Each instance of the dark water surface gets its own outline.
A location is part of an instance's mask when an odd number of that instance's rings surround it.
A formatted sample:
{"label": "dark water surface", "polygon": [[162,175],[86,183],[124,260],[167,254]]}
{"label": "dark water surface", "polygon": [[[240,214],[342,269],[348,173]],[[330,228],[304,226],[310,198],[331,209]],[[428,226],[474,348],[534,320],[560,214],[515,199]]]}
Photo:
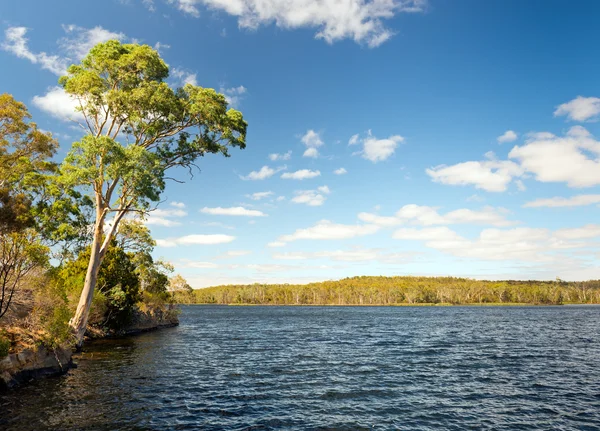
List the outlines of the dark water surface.
{"label": "dark water surface", "polygon": [[181,326],[131,338],[89,345],[77,360],[79,367],[62,377],[40,381],[0,396],[0,429],[5,430],[351,430],[600,430],[600,308],[596,307],[330,307],[249,307],[185,306],[181,315]]}

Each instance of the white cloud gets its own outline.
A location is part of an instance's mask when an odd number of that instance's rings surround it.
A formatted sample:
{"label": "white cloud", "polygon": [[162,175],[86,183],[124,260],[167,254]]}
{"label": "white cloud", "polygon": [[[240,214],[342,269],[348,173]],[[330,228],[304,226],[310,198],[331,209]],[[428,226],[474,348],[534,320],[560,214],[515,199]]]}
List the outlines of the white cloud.
{"label": "white cloud", "polygon": [[142,4],[151,12],[155,12],[156,10],[153,0],[142,0]]}
{"label": "white cloud", "polygon": [[441,241],[451,241],[460,240],[461,238],[458,234],[447,227],[443,226],[444,227],[433,227],[420,229],[414,228],[403,228],[395,231],[392,236],[394,239],[409,240],[417,240],[428,241],[432,240]]}
{"label": "white cloud", "polygon": [[532,208],[539,207],[566,207],[585,206],[593,204],[600,203],[600,195],[595,194],[593,195],[579,195],[568,198],[560,197],[556,197],[544,199],[538,199],[524,204],[523,207],[528,207]]}
{"label": "white cloud", "polygon": [[372,135],[371,131],[369,130],[367,137],[361,140],[359,139],[358,135],[353,135],[349,142],[349,145],[355,145],[359,143],[363,144],[363,150],[354,154],[360,154],[363,158],[375,163],[386,160],[393,155],[398,145],[404,141],[403,137],[399,135],[393,135],[384,139],[378,139]]}
{"label": "white cloud", "polygon": [[63,25],[63,29],[67,35],[59,40],[59,46],[63,55],[50,55],[45,52],[36,53],[30,50],[28,46],[28,39],[25,37],[28,29],[24,27],[10,27],[5,32],[5,40],[2,45],[2,49],[12,53],[21,58],[24,58],[35,64],[39,64],[43,68],[57,75],[64,75],[68,65],[82,59],[94,45],[112,39],[124,40],[127,37],[122,33],[114,33],[99,26],[89,29],[72,25]]}
{"label": "white cloud", "polygon": [[321,220],[315,225],[311,227],[303,229],[297,229],[293,234],[280,236],[279,241],[284,242],[288,242],[305,239],[318,240],[323,240],[346,239],[373,234],[379,230],[379,227],[375,225],[351,225],[337,224],[327,220]]}
{"label": "white cloud", "polygon": [[179,208],[184,208],[187,206],[182,202],[174,201],[170,203],[170,205]]}
{"label": "white cloud", "polygon": [[600,225],[588,225],[581,228],[559,230],[552,234],[548,229],[544,229],[524,227],[509,229],[501,229],[493,228],[485,229],[473,240],[463,237],[454,231],[446,227],[439,227],[418,229],[412,228],[397,230],[393,235],[394,239],[424,241],[426,246],[457,257],[481,260],[529,262],[543,262],[550,265],[561,265],[571,257],[560,253],[562,251],[584,248],[589,244],[572,241],[583,239],[594,238],[600,236]]}
{"label": "white cloud", "polygon": [[304,169],[293,172],[288,172],[281,175],[281,179],[288,179],[301,180],[314,178],[320,176],[321,174],[319,170],[314,171],[307,169]]}
{"label": "white cloud", "polygon": [[554,236],[559,239],[572,240],[583,239],[587,239],[591,238],[600,237],[600,225],[589,224],[579,228],[570,228],[560,229],[555,232]]}
{"label": "white cloud", "polygon": [[334,169],[334,174],[339,175],[343,175],[347,173],[347,170],[344,168],[342,167],[335,170]]}
{"label": "white cloud", "polygon": [[223,223],[219,222],[203,222],[199,225],[213,227],[217,227],[229,230],[233,230],[236,228],[233,226],[227,225]]}
{"label": "white cloud", "polygon": [[280,153],[282,154],[277,153],[273,153],[269,154],[269,159],[272,161],[282,160],[285,161],[290,160],[292,152],[291,150],[284,153]]}
{"label": "white cloud", "polygon": [[251,251],[247,250],[234,250],[230,251],[227,251],[225,254],[226,256],[231,257],[238,257],[248,255],[252,253]]}
{"label": "white cloud", "polygon": [[262,25],[274,24],[283,29],[318,28],[315,37],[330,43],[345,39],[351,39],[358,43],[374,47],[378,46],[390,38],[394,33],[384,26],[384,20],[393,18],[396,14],[422,12],[426,5],[426,0],[346,0],[342,1],[330,0],[317,1],[313,0],[292,0],[288,1],[274,0],[233,0],[229,1],[217,0],[168,0],[181,11],[195,17],[200,16],[199,5],[203,5],[208,8],[222,11],[238,18],[238,23],[241,28],[255,29]]}
{"label": "white cloud", "polygon": [[281,241],[272,241],[274,242],[270,242],[266,245],[269,247],[282,247],[286,245],[286,243]]}
{"label": "white cloud", "polygon": [[517,178],[529,173],[533,174],[536,180],[542,182],[563,182],[572,187],[592,187],[600,184],[600,143],[582,126],[573,126],[562,138],[546,132],[528,134],[524,145],[514,147],[509,153],[508,157],[517,161],[497,160],[493,153],[486,154],[489,160],[464,162],[449,166],[443,165],[427,169],[427,174],[436,182],[452,185],[473,185],[477,188],[492,192],[504,192],[513,180],[520,191],[526,190],[524,184]]}
{"label": "white cloud", "polygon": [[600,143],[584,128],[580,126],[573,126],[564,137],[549,136],[545,137],[536,136],[527,140],[525,146],[515,146],[509,153],[510,158],[517,159],[523,169],[535,175],[536,180],[542,182],[564,182],[571,187],[590,187],[600,184]]}
{"label": "white cloud", "polygon": [[181,218],[187,216],[187,212],[180,208],[174,209],[156,209],[152,211],[146,216],[145,221],[145,225],[156,225],[168,227],[176,226],[181,225],[181,222],[171,219],[176,218]]}
{"label": "white cloud", "polygon": [[324,143],[318,133],[311,129],[307,131],[301,139],[302,142],[307,148],[303,154],[303,157],[317,158],[319,156],[319,152],[317,148],[323,145]]}
{"label": "white cloud", "polygon": [[266,191],[264,192],[256,192],[252,194],[247,195],[245,196],[253,200],[259,200],[272,196],[274,193],[271,191]]}
{"label": "white cloud", "polygon": [[381,216],[363,212],[358,214],[358,218],[362,221],[384,227],[389,227],[404,224],[409,224],[425,226],[460,224],[480,224],[500,227],[514,225],[516,222],[505,219],[506,210],[502,209],[496,209],[492,207],[485,207],[481,210],[477,211],[468,209],[460,209],[449,212],[445,214],[440,214],[436,208],[427,206],[421,206],[413,204],[409,204],[404,206],[393,216]]}
{"label": "white cloud", "polygon": [[362,212],[358,214],[358,219],[367,223],[368,223],[384,227],[389,227],[396,226],[403,223],[403,221],[396,217],[388,217],[376,215],[371,213]]}
{"label": "white cloud", "polygon": [[182,259],[178,265],[176,266],[184,268],[205,269],[215,269],[219,267],[219,265],[213,262],[199,261],[194,261],[187,259]]}
{"label": "white cloud", "polygon": [[309,206],[320,206],[324,203],[326,199],[325,195],[330,194],[330,189],[326,186],[322,186],[317,188],[317,190],[309,190],[299,191],[295,192],[295,197],[291,198],[291,202],[296,203],[305,204]]}
{"label": "white cloud", "polygon": [[286,165],[274,169],[269,167],[265,165],[258,171],[254,171],[250,172],[247,176],[239,176],[243,180],[263,180],[272,176],[278,172],[287,169]]}
{"label": "white cloud", "polygon": [[156,42],[154,46],[154,49],[161,54],[162,54],[164,50],[170,49],[171,47],[170,45],[159,42]]}
{"label": "white cloud", "polygon": [[25,36],[28,30],[26,27],[11,27],[5,30],[5,40],[2,44],[2,49],[12,53],[18,57],[26,59],[35,64],[39,64],[43,68],[57,75],[61,75],[65,74],[68,62],[68,60],[56,55],[49,55],[44,52],[36,53],[32,52],[28,47],[28,40]]}
{"label": "white cloud", "polygon": [[175,85],[183,87],[186,84],[190,84],[197,87],[197,75],[195,74],[179,68],[174,68],[170,70],[170,76],[175,79]]}
{"label": "white cloud", "polygon": [[550,237],[547,229],[518,228],[507,230],[495,229],[484,229],[476,240],[470,240],[461,236],[447,227],[435,227],[436,228],[413,229],[400,229],[393,234],[393,239],[424,241],[426,246],[454,256],[470,258],[481,260],[507,260],[530,261],[541,261],[550,259],[542,253],[548,250]]}
{"label": "white cloud", "polygon": [[503,143],[514,142],[517,138],[518,137],[516,133],[515,132],[511,130],[507,130],[504,134],[498,137],[497,140],[499,143]]}
{"label": "white cloud", "polygon": [[600,113],[600,98],[594,97],[585,97],[579,96],[574,99],[558,106],[554,113],[555,116],[567,116],[570,120],[583,122],[589,120],[596,120]]}
{"label": "white cloud", "polygon": [[257,210],[251,210],[241,207],[232,207],[228,208],[218,207],[212,208],[204,207],[199,211],[206,214],[215,215],[238,216],[261,217],[267,216],[267,214]]}
{"label": "white cloud", "polygon": [[220,92],[225,95],[228,104],[235,108],[239,107],[244,94],[246,94],[247,90],[244,86],[240,86],[236,87],[226,88],[221,87]]}
{"label": "white cloud", "polygon": [[426,169],[426,173],[436,182],[449,185],[473,185],[477,188],[490,192],[501,192],[506,191],[508,185],[515,176],[519,176],[523,174],[523,169],[517,164],[511,161],[485,160],[487,161],[472,161],[464,162],[449,166],[442,165]]}
{"label": "white cloud", "polygon": [[320,251],[321,252],[299,252],[275,253],[272,257],[277,260],[299,260],[320,259],[324,258],[342,262],[362,262],[378,260],[384,260],[389,257],[377,249],[372,249],[356,248],[358,249],[346,250]]}
{"label": "white cloud", "polygon": [[79,60],[86,56],[90,49],[99,43],[105,42],[109,40],[115,39],[123,41],[128,38],[124,34],[110,31],[99,26],[89,29],[73,25],[63,25],[64,30],[68,36],[60,40],[59,43],[63,50],[67,53],[70,58]]}
{"label": "white cloud", "polygon": [[218,234],[205,235],[199,234],[190,235],[179,237],[163,239],[157,239],[156,241],[158,246],[163,247],[175,247],[179,245],[211,245],[228,243],[234,241],[235,237],[230,235]]}
{"label": "white cloud", "polygon": [[302,143],[306,145],[309,148],[314,148],[322,146],[324,143],[320,137],[319,133],[315,132],[314,130],[310,129],[303,135],[301,139]]}
{"label": "white cloud", "polygon": [[76,111],[78,103],[74,98],[69,95],[60,87],[52,87],[42,96],[34,96],[32,102],[36,107],[53,116],[63,121],[83,121],[84,117],[81,113]]}
{"label": "white cloud", "polygon": [[319,151],[315,148],[307,148],[303,154],[303,157],[316,158],[318,158],[319,155]]}

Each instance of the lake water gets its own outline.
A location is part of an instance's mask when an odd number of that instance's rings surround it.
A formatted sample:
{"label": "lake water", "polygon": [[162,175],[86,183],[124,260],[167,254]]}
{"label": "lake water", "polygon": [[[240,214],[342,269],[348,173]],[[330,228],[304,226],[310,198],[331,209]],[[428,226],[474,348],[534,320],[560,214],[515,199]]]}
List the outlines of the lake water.
{"label": "lake water", "polygon": [[5,430],[468,430],[600,430],[600,307],[258,307],[184,306],[179,327],[125,339],[100,342],[86,346],[84,353],[77,359],[78,368],[61,377],[43,380],[0,396],[0,429]]}

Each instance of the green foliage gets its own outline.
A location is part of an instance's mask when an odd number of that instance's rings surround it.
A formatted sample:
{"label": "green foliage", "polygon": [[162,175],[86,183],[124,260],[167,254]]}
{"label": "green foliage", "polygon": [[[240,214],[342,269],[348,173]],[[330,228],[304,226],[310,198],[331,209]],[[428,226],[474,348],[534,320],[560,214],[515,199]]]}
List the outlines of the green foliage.
{"label": "green foliage", "polygon": [[[119,247],[113,244],[108,250],[103,264],[98,275],[97,289],[94,300],[97,309],[104,312],[102,326],[106,326],[112,329],[117,329],[128,323],[135,305],[140,298],[139,293],[140,283],[135,271],[135,267],[129,254]],[[76,260],[66,263],[61,271],[61,277],[67,291],[80,292],[85,276],[90,256],[89,248],[79,254]]]}
{"label": "green foliage", "polygon": [[[147,210],[151,202],[157,202],[165,186],[164,172],[175,166],[191,167],[197,158],[209,153],[220,153],[228,157],[228,147],[244,148],[247,125],[240,112],[228,108],[226,98],[214,90],[188,85],[173,91],[164,81],[168,76],[168,67],[157,52],[147,45],[122,44],[115,39],[95,46],[80,64],[69,66],[67,75],[60,78],[59,82],[66,92],[78,100],[89,133],[75,144],[62,165],[60,181],[66,186],[75,187],[82,186],[100,198],[100,208]],[[129,144],[125,145],[118,141],[124,137]]]}
{"label": "green foliage", "polygon": [[[586,303],[600,303],[600,280],[583,282],[509,281],[485,281],[448,277],[355,277],[340,280],[302,285],[291,285],[287,284],[271,285],[261,284],[220,286],[194,290],[194,303],[236,304],[301,305],[384,305],[407,304],[493,304],[498,303],[539,304]],[[182,303],[188,303],[189,298],[181,294],[176,294],[175,299]]]}
{"label": "green foliage", "polygon": [[11,345],[11,342],[3,331],[0,331],[0,358],[3,358],[9,354],[9,350]]}
{"label": "green foliage", "polygon": [[26,276],[34,270],[48,265],[49,253],[49,248],[41,244],[39,234],[33,229],[29,228],[21,231],[16,230],[10,231],[0,231],[0,318],[7,313],[9,308],[14,294]]}
{"label": "green foliage", "polygon": [[66,304],[60,304],[53,309],[51,316],[45,320],[46,337],[43,341],[45,346],[51,348],[55,348],[70,339],[72,335],[69,324],[69,320],[71,316],[71,311]]}
{"label": "green foliage", "polygon": [[45,183],[47,174],[54,171],[56,165],[49,160],[55,152],[58,144],[49,133],[43,132],[38,129],[36,124],[30,121],[31,117],[23,103],[16,101],[10,94],[0,94],[0,231],[19,231],[34,225],[34,220],[32,214],[32,207]]}

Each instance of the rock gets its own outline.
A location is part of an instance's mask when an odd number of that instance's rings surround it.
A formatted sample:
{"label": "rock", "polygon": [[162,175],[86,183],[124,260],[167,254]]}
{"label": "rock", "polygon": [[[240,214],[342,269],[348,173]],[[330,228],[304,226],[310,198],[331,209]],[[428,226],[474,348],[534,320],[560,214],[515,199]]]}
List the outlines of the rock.
{"label": "rock", "polygon": [[35,350],[31,349],[26,349],[16,354],[12,354],[5,358],[0,363],[0,389],[4,389],[14,387],[21,383],[40,377],[61,374],[67,371],[72,364],[72,350],[69,345],[64,345],[52,350],[41,347]]}

